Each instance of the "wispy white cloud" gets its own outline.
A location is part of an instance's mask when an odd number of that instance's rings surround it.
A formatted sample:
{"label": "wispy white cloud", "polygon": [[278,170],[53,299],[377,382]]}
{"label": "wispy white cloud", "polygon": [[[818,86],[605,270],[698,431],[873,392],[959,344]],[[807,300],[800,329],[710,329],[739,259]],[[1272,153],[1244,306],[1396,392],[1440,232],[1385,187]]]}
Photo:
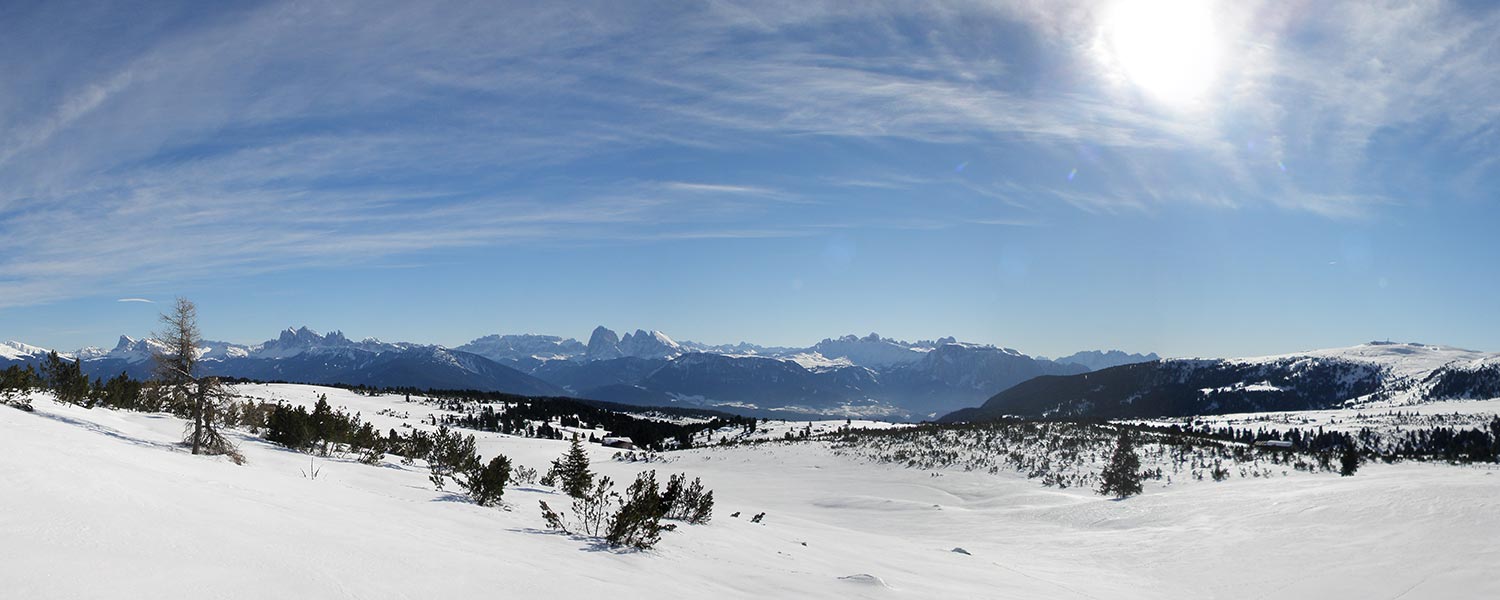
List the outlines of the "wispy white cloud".
{"label": "wispy white cloud", "polygon": [[143,303],[154,304],[155,302],[151,300],[142,298],[121,298],[116,300],[116,302],[125,303]]}
{"label": "wispy white cloud", "polygon": [[[85,16],[55,9],[19,13],[0,34],[0,70],[14,74],[0,101],[0,202],[0,307],[211,275],[339,265],[447,248],[516,244],[799,236],[848,223],[945,227],[963,223],[1023,224],[1057,217],[1056,208],[1104,214],[1149,214],[1181,202],[1230,208],[1261,204],[1336,218],[1360,218],[1404,200],[1367,188],[1368,158],[1386,139],[1414,126],[1456,152],[1478,156],[1459,179],[1479,182],[1496,151],[1500,10],[1476,13],[1442,1],[1394,4],[1253,2],[1216,4],[1230,58],[1209,111],[1177,112],[1156,107],[1109,79],[1095,57],[1101,8],[1094,2],[983,2],[962,0],[905,4],[713,1],[700,7],[594,3],[499,8],[491,4],[268,2],[224,18],[179,18],[160,5],[105,40],[93,40]],[[958,173],[917,167],[933,147],[994,153]],[[838,217],[829,205],[910,195],[912,209],[858,218]],[[750,154],[761,162],[726,173],[696,170],[711,155],[722,171]],[[982,200],[951,211],[928,210],[932,198]],[[57,44],[56,52],[19,52],[28,42]],[[839,169],[819,172],[809,164],[841,162]],[[18,34],[49,31],[50,42]]]}
{"label": "wispy white cloud", "polygon": [[769,188],[756,186],[670,181],[662,183],[663,188],[671,190],[695,192],[741,194],[764,196],[776,196],[782,193]]}

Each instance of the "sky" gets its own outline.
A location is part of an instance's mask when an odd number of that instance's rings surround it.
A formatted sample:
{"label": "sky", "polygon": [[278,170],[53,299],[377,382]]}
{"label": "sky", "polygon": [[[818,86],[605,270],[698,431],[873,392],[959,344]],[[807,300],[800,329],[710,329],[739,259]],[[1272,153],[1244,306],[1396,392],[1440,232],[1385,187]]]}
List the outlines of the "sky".
{"label": "sky", "polygon": [[0,337],[57,349],[112,345],[119,334],[147,335],[174,296],[196,301],[205,338],[247,343],[267,340],[286,326],[452,346],[489,333],[545,333],[586,339],[592,327],[659,329],[678,339],[799,346],[851,332],[917,340],[948,336],[1053,356],[1106,347],[1171,356],[1247,356],[1396,339],[1500,351],[1500,240],[1500,9],[1483,2],[1173,1],[623,2],[88,2],[8,0],[0,14]]}

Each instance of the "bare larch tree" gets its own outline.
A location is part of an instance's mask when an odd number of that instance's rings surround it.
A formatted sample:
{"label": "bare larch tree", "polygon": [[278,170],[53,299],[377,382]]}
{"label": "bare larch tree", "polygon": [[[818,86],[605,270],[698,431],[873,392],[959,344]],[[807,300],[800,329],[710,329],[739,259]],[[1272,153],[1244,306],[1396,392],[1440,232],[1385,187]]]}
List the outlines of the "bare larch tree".
{"label": "bare larch tree", "polygon": [[162,330],[154,336],[162,346],[155,355],[157,380],[169,396],[173,405],[184,408],[191,419],[184,432],[184,442],[190,446],[194,454],[228,455],[237,463],[243,462],[242,456],[232,442],[218,430],[218,410],[219,404],[229,398],[229,390],[215,377],[198,377],[198,348],[202,342],[197,325],[196,305],[184,298],[178,298],[172,310],[160,316]]}

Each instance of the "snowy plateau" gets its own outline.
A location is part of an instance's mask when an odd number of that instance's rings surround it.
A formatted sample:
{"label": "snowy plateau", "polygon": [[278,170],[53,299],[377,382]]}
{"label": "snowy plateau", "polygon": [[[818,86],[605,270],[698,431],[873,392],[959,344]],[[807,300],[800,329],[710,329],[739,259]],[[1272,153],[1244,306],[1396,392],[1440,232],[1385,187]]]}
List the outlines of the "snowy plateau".
{"label": "snowy plateau", "polygon": [[[409,466],[389,455],[374,465],[289,451],[242,431],[231,431],[247,462],[192,455],[180,446],[184,421],[166,414],[82,408],[33,393],[34,413],[0,406],[0,597],[9,598],[775,598],[1500,598],[1500,476],[1494,463],[1370,462],[1351,477],[1294,470],[1260,458],[1232,465],[1224,482],[1180,476],[1146,481],[1143,494],[1123,500],[1104,498],[1085,486],[1046,486],[1014,468],[984,468],[997,459],[964,440],[984,432],[859,421],[767,422],[753,434],[724,430],[694,449],[662,452],[652,463],[615,460],[618,450],[588,445],[592,469],[622,482],[647,469],[702,478],[717,498],[712,521],[667,532],[654,550],[621,551],[546,529],[537,501],[566,505],[558,491],[538,484],[509,486],[502,507],[486,508],[432,487],[421,461]],[[310,407],[320,396],[384,430],[431,430],[430,421],[451,411],[421,397],[357,394],[343,389],[293,384],[240,384],[237,396]],[[1390,410],[1436,418],[1458,413],[1476,424],[1496,415],[1500,399],[1220,416],[1218,422],[1336,426],[1350,421],[1394,431],[1404,422],[1372,418]],[[567,450],[568,442],[469,431],[483,456],[505,454],[516,464],[540,469]],[[1142,467],[1172,469],[1169,453],[1144,443]],[[1054,460],[1042,444],[1022,440],[1007,448]],[[1067,460],[1083,472],[1098,470],[1100,458],[1089,452]],[[865,438],[838,435],[845,427],[872,430]]]}

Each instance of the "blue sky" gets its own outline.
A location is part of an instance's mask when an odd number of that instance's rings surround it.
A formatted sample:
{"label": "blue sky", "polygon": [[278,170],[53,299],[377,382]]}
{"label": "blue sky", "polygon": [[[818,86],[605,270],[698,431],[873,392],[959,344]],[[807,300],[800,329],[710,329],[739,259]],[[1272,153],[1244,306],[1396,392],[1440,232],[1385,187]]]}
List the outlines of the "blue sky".
{"label": "blue sky", "polygon": [[1049,355],[1106,347],[1175,355],[1248,355],[1396,339],[1500,350],[1497,224],[1500,220],[1500,11],[1482,3],[1118,2],[925,2],[469,3],[352,2],[138,3],[6,2],[0,18],[0,338],[59,348],[111,344],[118,334],[146,335],[163,303],[180,294],[198,302],[206,337],[255,343],[292,324],[349,334],[454,345],[494,331],[586,336],[593,326],[660,329],[680,339],[798,345],[854,331],[912,339],[949,335]]}

